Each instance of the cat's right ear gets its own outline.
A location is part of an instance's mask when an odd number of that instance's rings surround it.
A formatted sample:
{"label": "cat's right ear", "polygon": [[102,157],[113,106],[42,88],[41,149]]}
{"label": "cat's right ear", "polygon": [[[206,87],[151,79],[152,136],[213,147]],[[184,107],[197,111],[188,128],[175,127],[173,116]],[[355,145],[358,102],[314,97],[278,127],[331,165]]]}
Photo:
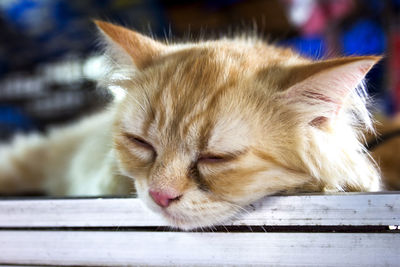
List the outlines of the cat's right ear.
{"label": "cat's right ear", "polygon": [[[382,57],[376,56],[362,56],[360,57],[349,57],[309,63],[291,68],[286,83],[289,84],[288,88],[280,95],[287,105],[294,105],[299,112],[301,112],[305,120],[311,125],[319,127],[337,117],[343,108],[349,105],[347,99],[352,96],[353,100],[357,98],[357,103],[352,103],[352,109],[360,110],[366,107],[363,99],[367,96],[361,83],[368,72]],[[363,117],[367,117],[367,110],[362,110]]]}
{"label": "cat's right ear", "polygon": [[102,21],[94,20],[94,22],[103,35],[108,47],[109,51],[113,57],[117,62],[126,64],[133,63],[138,69],[142,69],[150,65],[153,60],[163,53],[167,46],[141,34],[127,28]]}

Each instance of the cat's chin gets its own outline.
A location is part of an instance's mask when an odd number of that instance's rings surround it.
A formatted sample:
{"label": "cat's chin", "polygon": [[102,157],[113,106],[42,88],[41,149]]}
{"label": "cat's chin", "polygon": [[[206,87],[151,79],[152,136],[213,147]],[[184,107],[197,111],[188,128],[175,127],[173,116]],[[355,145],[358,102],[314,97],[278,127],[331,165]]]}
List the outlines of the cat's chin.
{"label": "cat's chin", "polygon": [[153,212],[163,217],[171,227],[187,231],[187,230],[202,229],[219,225],[228,222],[233,217],[237,215],[239,211],[243,211],[245,209],[241,205],[235,204],[231,202],[211,197],[200,190],[193,190],[186,192],[185,196],[181,198],[179,202],[170,204],[170,206],[163,208],[156,204],[152,198],[148,195],[148,188],[146,184],[135,183],[139,197],[145,205]]}
{"label": "cat's chin", "polygon": [[163,210],[162,212],[162,216],[167,220],[170,225],[170,226],[183,230],[191,230],[202,227],[195,222],[181,217],[173,214],[173,213],[166,211],[168,210]]}
{"label": "cat's chin", "polygon": [[207,218],[207,216],[201,217],[189,218],[182,216],[180,216],[167,210],[163,210],[162,213],[163,217],[169,222],[170,226],[177,228],[181,230],[188,231],[192,230],[209,228],[214,226],[219,225],[229,220],[234,214],[234,213],[223,216],[219,216],[218,218],[212,217]]}
{"label": "cat's chin", "polygon": [[235,215],[235,212],[227,211],[221,211],[218,215],[210,216],[204,216],[201,214],[187,214],[180,211],[180,209],[177,210],[172,207],[166,208],[161,208],[151,202],[145,201],[148,208],[153,212],[161,216],[167,222],[170,227],[175,228],[186,231],[198,229],[202,229],[215,226],[223,223],[229,220],[233,216]]}
{"label": "cat's chin", "polygon": [[219,209],[211,213],[205,214],[200,213],[196,212],[191,212],[179,206],[171,206],[167,208],[162,208],[158,206],[154,203],[148,198],[142,199],[143,201],[149,209],[153,212],[162,216],[168,223],[171,227],[186,231],[191,230],[198,229],[202,229],[222,224],[230,220],[238,211],[229,204],[219,206]]}

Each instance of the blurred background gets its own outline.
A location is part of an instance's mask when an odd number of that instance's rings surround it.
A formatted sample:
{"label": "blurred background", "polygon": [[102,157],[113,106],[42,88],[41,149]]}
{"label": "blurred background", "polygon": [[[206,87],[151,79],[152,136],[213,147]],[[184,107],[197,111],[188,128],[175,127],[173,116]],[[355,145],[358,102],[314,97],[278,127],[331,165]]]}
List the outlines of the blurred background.
{"label": "blurred background", "polygon": [[172,36],[176,40],[192,38],[196,39],[209,36],[216,37],[237,32],[251,31],[268,40],[292,47],[302,54],[316,59],[347,55],[385,55],[385,59],[368,76],[370,94],[375,98],[380,114],[393,115],[400,110],[400,0],[213,0],[193,1],[175,0],[169,1],[153,0],[0,0],[0,141],[9,139],[15,132],[44,131],[48,126],[65,123],[102,107],[111,99],[110,94],[96,85],[96,80],[103,75],[103,60],[97,44],[97,32],[90,19],[101,19],[128,26],[161,39]]}

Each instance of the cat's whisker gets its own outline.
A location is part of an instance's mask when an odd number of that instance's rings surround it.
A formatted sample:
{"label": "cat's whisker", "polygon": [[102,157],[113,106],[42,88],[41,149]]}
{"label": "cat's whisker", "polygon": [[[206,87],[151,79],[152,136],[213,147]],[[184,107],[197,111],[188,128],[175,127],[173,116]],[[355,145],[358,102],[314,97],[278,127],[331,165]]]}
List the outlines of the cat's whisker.
{"label": "cat's whisker", "polygon": [[231,207],[235,210],[235,216],[236,218],[240,218],[240,216],[247,215],[251,213],[252,212],[247,209],[241,206],[236,204],[230,203]]}
{"label": "cat's whisker", "polygon": [[142,111],[142,112],[146,113],[147,112],[147,108],[138,100],[134,97],[133,96],[129,96],[129,99],[134,102],[135,102],[135,103]]}
{"label": "cat's whisker", "polygon": [[143,92],[145,96],[145,101],[147,102],[147,106],[148,106],[151,112],[152,116],[152,118],[154,118],[155,120],[156,114],[153,107],[151,103],[153,102],[150,99],[149,92],[148,94],[147,90],[143,90]]}

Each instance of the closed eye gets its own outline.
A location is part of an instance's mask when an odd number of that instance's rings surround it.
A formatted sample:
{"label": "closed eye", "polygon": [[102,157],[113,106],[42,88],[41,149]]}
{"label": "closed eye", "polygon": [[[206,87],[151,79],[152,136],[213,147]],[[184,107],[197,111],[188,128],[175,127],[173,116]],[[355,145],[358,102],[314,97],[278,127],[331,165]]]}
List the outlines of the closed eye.
{"label": "closed eye", "polygon": [[197,162],[200,163],[210,163],[208,164],[221,163],[226,162],[232,159],[233,159],[232,156],[217,155],[207,154],[206,155],[202,155],[198,158]]}
{"label": "closed eye", "polygon": [[126,138],[131,142],[138,146],[151,151],[156,152],[155,148],[148,142],[144,140],[144,139],[131,134],[125,133]]}

